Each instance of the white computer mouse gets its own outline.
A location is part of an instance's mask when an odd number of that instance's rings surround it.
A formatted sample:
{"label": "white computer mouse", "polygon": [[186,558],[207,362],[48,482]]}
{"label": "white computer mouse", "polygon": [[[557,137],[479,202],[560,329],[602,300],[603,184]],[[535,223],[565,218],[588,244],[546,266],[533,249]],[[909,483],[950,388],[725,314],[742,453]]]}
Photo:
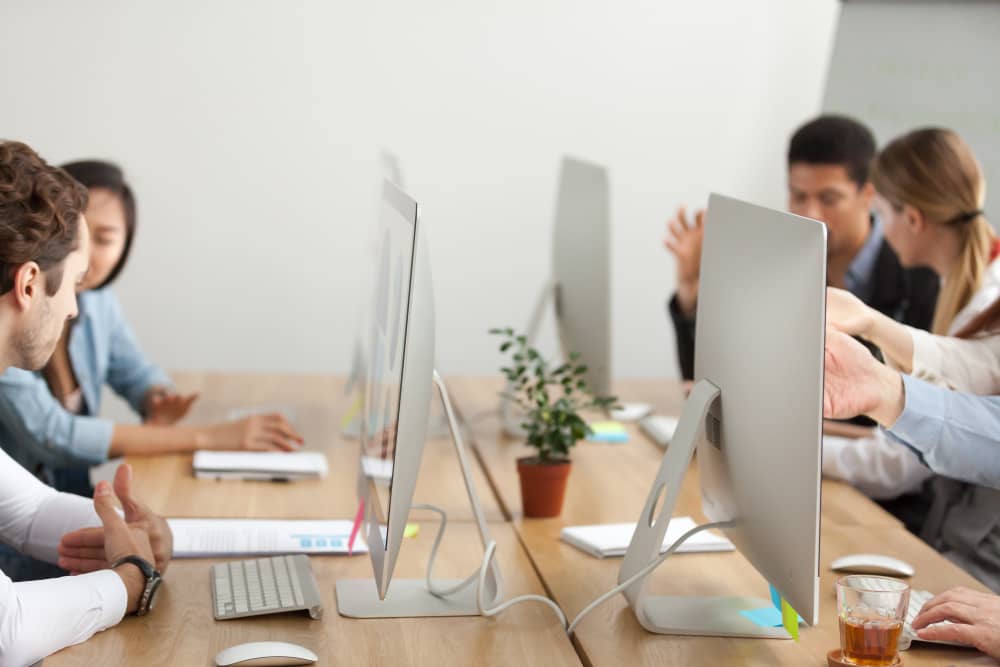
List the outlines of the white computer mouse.
{"label": "white computer mouse", "polygon": [[265,642],[251,642],[233,646],[219,652],[215,658],[216,666],[221,667],[275,667],[314,664],[319,658],[311,651],[298,645],[284,642],[267,641]]}
{"label": "white computer mouse", "polygon": [[631,422],[640,420],[648,415],[652,410],[652,405],[644,403],[622,403],[620,407],[610,410],[610,414],[611,418],[617,421]]}
{"label": "white computer mouse", "polygon": [[835,571],[874,574],[879,574],[909,577],[913,575],[915,570],[909,563],[893,557],[875,554],[852,554],[836,559],[831,565],[831,569]]}

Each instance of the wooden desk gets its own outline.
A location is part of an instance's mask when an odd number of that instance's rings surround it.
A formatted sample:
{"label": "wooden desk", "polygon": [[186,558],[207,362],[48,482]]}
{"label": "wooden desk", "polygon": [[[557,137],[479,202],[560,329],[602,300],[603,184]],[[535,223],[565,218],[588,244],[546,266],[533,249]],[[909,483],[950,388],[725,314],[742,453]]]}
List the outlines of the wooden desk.
{"label": "wooden desk", "polygon": [[[306,449],[326,452],[331,473],[323,480],[286,483],[197,480],[191,473],[191,454],[130,458],[138,488],[151,508],[169,517],[339,518],[352,519],[356,509],[356,479],[360,449],[358,443],[341,435],[340,423],[351,402],[344,394],[344,378],[318,375],[286,375],[175,373],[174,379],[181,391],[198,391],[201,395],[187,421],[191,423],[206,423],[226,420],[230,411],[237,408],[267,407],[287,410],[306,442]],[[458,463],[450,438],[428,438],[414,501],[437,504],[448,511],[450,519],[472,519]],[[480,467],[473,468],[473,474],[487,521],[502,521],[505,517]]]}
{"label": "wooden desk", "polygon": [[[635,521],[663,456],[663,450],[650,441],[635,424],[626,424],[630,437],[627,443],[580,442],[572,452],[573,466],[562,517],[568,525]],[[450,377],[446,379],[457,408],[467,426],[467,441],[473,445],[506,515],[511,518],[521,517],[520,489],[515,466],[516,459],[531,453],[521,440],[503,434],[497,409],[502,378]],[[848,526],[902,527],[901,522],[848,484],[830,480],[823,480],[823,511],[825,519]],[[647,380],[629,380],[616,383],[615,391],[621,401],[651,403],[659,414],[679,416],[684,399],[679,383]],[[679,499],[676,513],[703,520],[697,474],[688,474],[684,480],[684,490]],[[614,499],[614,502],[594,503],[595,498]]]}
{"label": "wooden desk", "polygon": [[[620,595],[599,608],[579,628],[575,638],[585,662],[595,665],[670,664],[823,665],[827,650],[839,646],[833,591],[834,574],[828,570],[829,562],[842,555],[873,550],[905,558],[918,570],[912,585],[935,591],[958,585],[985,590],[983,586],[902,528],[899,522],[855,490],[843,484],[824,481],[821,535],[821,623],[815,628],[802,628],[802,642],[662,636],[645,633]],[[527,452],[519,442],[503,436],[491,406],[495,407],[500,381],[466,378],[448,378],[454,399],[463,415],[473,415],[469,429],[478,454],[537,569],[554,598],[571,617],[616,583],[621,559],[598,560],[558,540],[561,528],[567,525],[635,521],[643,505],[663,453],[630,426],[630,442],[623,444],[580,443],[573,452],[574,463],[562,517],[538,521],[520,518],[520,499],[514,460]],[[681,555],[670,559],[650,577],[650,591],[658,594],[767,596],[767,583],[739,553]],[[622,383],[618,394],[621,400],[653,402],[665,414],[678,414],[680,391],[667,388],[662,398],[645,383]],[[982,658],[975,651],[920,648],[906,653],[906,665],[961,664]],[[702,521],[696,464],[684,480],[676,512]]]}
{"label": "wooden desk", "polygon": [[[337,613],[334,588],[335,579],[372,577],[368,556],[342,557],[312,557],[311,562],[323,597],[325,613],[321,621],[312,621],[305,615],[277,615],[217,622],[212,618],[209,582],[211,560],[185,560],[172,562],[154,613],[145,618],[128,617],[118,626],[98,634],[82,644],[64,650],[45,660],[44,667],[85,667],[121,665],[161,666],[165,667],[214,665],[214,656],[222,649],[244,642],[277,640],[297,643],[313,650],[320,658],[319,665],[581,665],[578,656],[550,610],[536,604],[520,604],[491,620],[475,617],[424,619],[359,620],[342,617]],[[492,524],[507,596],[544,592],[510,524]],[[450,522],[435,568],[436,577],[463,577],[478,568],[480,551],[467,546],[479,540],[471,522]],[[408,540],[396,568],[395,577],[423,578],[433,534],[429,524],[416,538]]]}
{"label": "wooden desk", "polygon": [[[323,595],[326,615],[321,622],[302,616],[278,615],[220,622],[212,620],[208,569],[213,560],[177,560],[171,564],[154,613],[145,619],[127,618],[119,625],[45,660],[46,667],[68,665],[211,665],[218,650],[246,641],[287,640],[312,648],[323,665],[469,665],[473,664],[580,665],[576,652],[551,611],[537,604],[520,604],[494,619],[466,618],[355,620],[338,616],[333,583],[340,577],[372,577],[369,557],[314,557],[311,562]],[[346,406],[341,379],[324,376],[286,376],[198,374],[179,373],[174,376],[181,390],[202,392],[192,419],[203,421],[224,419],[231,408],[261,405],[289,408],[310,448],[327,451],[332,474],[322,482],[298,482],[291,484],[198,481],[192,477],[190,456],[135,458],[135,490],[157,511],[170,516],[204,516],[270,518],[352,518],[356,507],[355,476],[359,447],[339,436],[340,419]],[[459,468],[449,440],[429,440],[414,501],[444,505],[451,519],[471,516]],[[510,523],[491,523],[507,597],[545,592]],[[450,521],[436,564],[435,577],[464,577],[478,569],[481,556],[477,534],[471,521]],[[422,522],[419,536],[407,540],[393,576],[423,578],[437,520]],[[502,520],[501,510],[478,466],[474,471],[481,501],[489,517]]]}

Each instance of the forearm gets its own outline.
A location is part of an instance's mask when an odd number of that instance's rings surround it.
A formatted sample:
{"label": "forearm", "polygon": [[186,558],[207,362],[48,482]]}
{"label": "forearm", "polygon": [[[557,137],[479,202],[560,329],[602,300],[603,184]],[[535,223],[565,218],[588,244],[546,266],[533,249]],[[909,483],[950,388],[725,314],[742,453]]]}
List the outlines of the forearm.
{"label": "forearm", "polygon": [[904,373],[911,373],[913,365],[913,342],[911,334],[911,328],[894,320],[886,315],[875,312],[871,329],[861,336],[878,346],[887,362],[894,368]]}
{"label": "forearm", "polygon": [[58,559],[58,547],[63,534],[80,529],[102,525],[93,507],[93,503],[89,499],[66,493],[53,493],[48,495],[40,502],[33,521],[28,532],[25,543],[19,546],[20,550],[28,555],[50,563],[56,563]]}
{"label": "forearm", "polygon": [[686,315],[679,301],[679,295],[675,295],[668,304],[668,312],[674,327],[675,335],[675,340],[679,365],[682,379],[687,380],[693,379],[694,373],[694,365],[695,331],[696,325],[694,312]]}
{"label": "forearm", "polygon": [[906,393],[906,406],[888,431],[890,435],[917,451],[929,467],[937,473],[960,480],[1000,489],[1000,397],[980,397],[951,391],[908,377],[905,379]]}
{"label": "forearm", "polygon": [[857,488],[870,497],[879,500],[894,498],[906,493],[917,491],[925,480],[934,474],[919,459],[911,449],[895,441],[887,439],[882,432],[876,431],[867,437],[858,439],[825,436],[823,440],[822,469],[824,476],[844,481]]}
{"label": "forearm", "polygon": [[130,604],[128,588],[120,574],[106,570],[78,576],[12,584],[4,575],[0,576],[0,666],[30,664],[65,647],[82,642],[94,634],[120,622]]}
{"label": "forearm", "polygon": [[109,452],[111,457],[133,455],[151,455],[190,452],[200,449],[210,449],[214,447],[207,427],[192,427],[120,424],[115,424]]}

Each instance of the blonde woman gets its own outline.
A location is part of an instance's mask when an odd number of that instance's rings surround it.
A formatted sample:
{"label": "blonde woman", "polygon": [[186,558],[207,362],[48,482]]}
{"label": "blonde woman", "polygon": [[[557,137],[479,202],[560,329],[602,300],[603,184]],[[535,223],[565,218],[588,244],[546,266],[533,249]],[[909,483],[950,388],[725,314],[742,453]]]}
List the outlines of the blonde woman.
{"label": "blonde woman", "polygon": [[[889,366],[937,384],[961,390],[992,393],[1000,382],[996,360],[988,366],[967,365],[943,352],[955,348],[939,336],[959,334],[1000,297],[1000,244],[982,211],[986,191],[981,169],[969,146],[954,132],[934,128],[917,130],[892,141],[875,159],[872,179],[876,189],[874,205],[882,221],[886,237],[904,266],[928,266],[942,279],[931,334],[898,324],[864,305],[853,295],[834,288],[828,291],[828,320],[833,327],[867,339],[879,347]],[[993,538],[993,528],[1000,528],[1000,492],[941,478],[926,484],[933,474],[911,450],[877,432],[872,437],[856,440],[829,438],[824,440],[823,473],[850,482],[876,499],[888,500],[909,493],[917,494],[889,506],[909,527],[992,587],[1000,589],[1000,532]],[[985,538],[968,524],[988,522]]]}

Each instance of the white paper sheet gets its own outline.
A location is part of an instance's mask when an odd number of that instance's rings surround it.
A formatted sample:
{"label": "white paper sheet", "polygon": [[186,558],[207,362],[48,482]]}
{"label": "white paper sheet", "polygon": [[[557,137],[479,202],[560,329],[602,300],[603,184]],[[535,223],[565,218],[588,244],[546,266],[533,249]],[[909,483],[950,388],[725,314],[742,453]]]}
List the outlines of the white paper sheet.
{"label": "white paper sheet", "polygon": [[[269,555],[292,553],[317,554],[348,554],[348,541],[354,522],[343,520],[269,520],[247,519],[185,519],[173,518],[167,520],[174,534],[174,558]],[[353,553],[367,553],[367,547],[360,535],[355,540]]]}

